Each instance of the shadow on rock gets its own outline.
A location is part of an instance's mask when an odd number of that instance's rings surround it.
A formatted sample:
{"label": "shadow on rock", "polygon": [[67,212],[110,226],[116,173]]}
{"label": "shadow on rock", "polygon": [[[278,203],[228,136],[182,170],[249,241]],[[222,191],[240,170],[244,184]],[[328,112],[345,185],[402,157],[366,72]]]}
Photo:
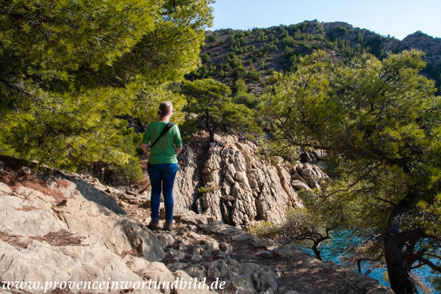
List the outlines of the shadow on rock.
{"label": "shadow on rock", "polygon": [[96,203],[118,214],[127,214],[125,210],[122,209],[113,197],[107,194],[102,191],[97,189],[93,186],[80,180],[70,176],[65,176],[66,179],[76,184],[78,191],[82,194],[84,198],[88,200]]}

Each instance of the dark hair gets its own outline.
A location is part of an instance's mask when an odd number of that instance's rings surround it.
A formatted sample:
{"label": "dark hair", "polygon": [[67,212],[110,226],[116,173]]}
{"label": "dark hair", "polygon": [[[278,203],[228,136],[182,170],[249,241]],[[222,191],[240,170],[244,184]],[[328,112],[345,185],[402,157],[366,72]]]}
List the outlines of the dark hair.
{"label": "dark hair", "polygon": [[158,114],[162,117],[166,116],[170,111],[170,110],[172,107],[172,101],[165,101],[160,104]]}

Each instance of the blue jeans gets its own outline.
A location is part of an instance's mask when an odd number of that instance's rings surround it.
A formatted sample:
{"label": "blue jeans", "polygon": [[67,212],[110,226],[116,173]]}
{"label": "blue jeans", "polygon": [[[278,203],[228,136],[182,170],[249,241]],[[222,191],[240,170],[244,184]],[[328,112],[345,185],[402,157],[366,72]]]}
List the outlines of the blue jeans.
{"label": "blue jeans", "polygon": [[177,174],[178,167],[177,163],[173,163],[155,164],[148,163],[147,170],[150,178],[151,186],[151,217],[159,219],[159,210],[161,190],[162,190],[164,198],[165,209],[166,217],[165,217],[167,221],[171,221],[173,218],[173,188],[176,172]]}

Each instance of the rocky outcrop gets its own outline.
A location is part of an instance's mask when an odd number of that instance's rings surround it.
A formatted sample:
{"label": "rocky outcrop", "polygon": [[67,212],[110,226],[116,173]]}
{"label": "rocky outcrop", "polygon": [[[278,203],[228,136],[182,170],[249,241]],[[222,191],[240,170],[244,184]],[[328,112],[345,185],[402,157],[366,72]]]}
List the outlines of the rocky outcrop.
{"label": "rocky outcrop", "polygon": [[256,220],[267,220],[277,223],[282,222],[287,208],[293,206],[303,206],[302,202],[297,193],[298,190],[320,188],[319,181],[327,176],[318,167],[312,164],[299,162],[295,165],[284,162],[282,158],[276,157],[265,159],[258,155],[257,146],[250,142],[239,142],[236,136],[228,135],[221,136],[215,135],[216,143],[209,143],[207,134],[200,133],[194,141],[187,145],[185,151],[180,157],[180,167],[177,175],[174,193],[176,206],[182,209],[192,209],[199,213],[212,216],[217,220],[228,224],[245,226]]}
{"label": "rocky outcrop", "polygon": [[425,61],[433,68],[438,68],[441,64],[441,38],[435,38],[428,35],[419,31],[409,35],[405,38],[396,46],[395,50],[400,51],[414,49],[420,50],[425,52]]}
{"label": "rocky outcrop", "polygon": [[[175,214],[176,227],[174,231],[151,231],[146,227],[148,210],[143,208],[146,200],[143,196],[102,185],[94,179],[78,175],[67,175],[42,168],[37,172],[25,167],[0,164],[0,204],[2,208],[0,220],[0,277],[2,288],[14,293],[65,293],[121,293],[122,287],[125,293],[161,293],[174,294],[197,293],[292,293],[392,293],[390,289],[381,286],[374,280],[332,263],[323,263],[290,245],[282,246],[276,243],[254,237],[243,230],[218,221],[215,215],[197,214],[193,211],[176,209]],[[110,202],[99,203],[101,198],[92,196],[97,194],[111,198],[125,213],[118,213],[106,207]],[[7,281],[40,283],[40,288],[23,287],[15,290]],[[244,178],[235,175],[241,170],[235,166],[234,177],[251,186],[248,173]],[[105,290],[89,288],[93,282],[102,282]],[[202,285],[217,286],[217,290],[201,289]],[[78,190],[78,182],[90,186],[85,190]],[[241,168],[251,163],[245,159]],[[143,284],[152,289],[140,289]],[[116,288],[107,291],[108,284]],[[174,283],[180,287],[169,287]]]}

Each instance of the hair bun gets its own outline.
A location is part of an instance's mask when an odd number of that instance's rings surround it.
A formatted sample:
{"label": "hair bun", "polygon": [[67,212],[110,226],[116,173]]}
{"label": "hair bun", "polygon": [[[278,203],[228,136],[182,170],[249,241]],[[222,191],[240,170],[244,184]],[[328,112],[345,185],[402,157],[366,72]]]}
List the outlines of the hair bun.
{"label": "hair bun", "polygon": [[158,114],[159,115],[162,117],[167,115],[170,111],[172,107],[172,101],[165,101],[160,104]]}

